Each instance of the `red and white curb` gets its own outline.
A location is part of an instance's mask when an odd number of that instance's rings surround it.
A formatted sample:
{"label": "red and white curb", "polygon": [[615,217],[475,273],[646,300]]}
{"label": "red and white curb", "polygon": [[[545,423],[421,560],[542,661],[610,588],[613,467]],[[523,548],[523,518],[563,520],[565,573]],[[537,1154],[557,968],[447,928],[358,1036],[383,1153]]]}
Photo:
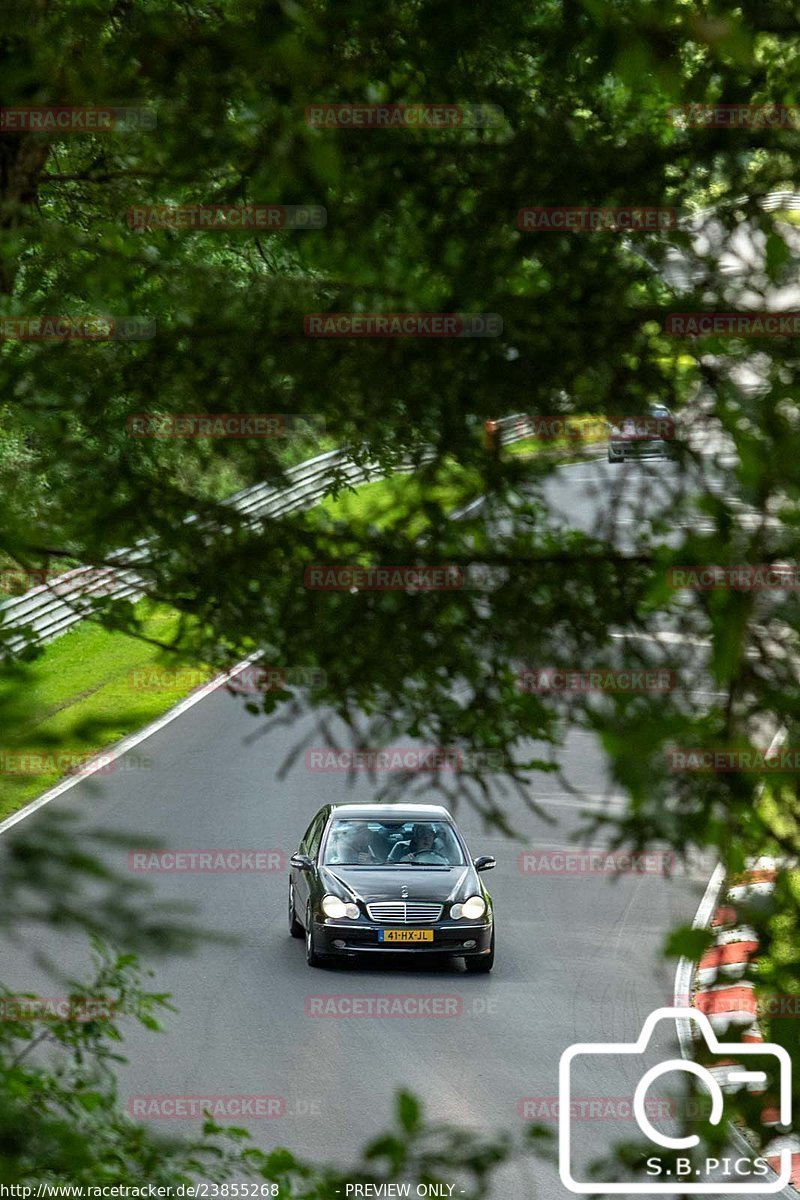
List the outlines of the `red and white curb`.
{"label": "red and white curb", "polygon": [[[764,1042],[759,1023],[754,983],[742,979],[748,966],[757,956],[758,941],[754,930],[742,923],[737,906],[745,906],[755,898],[770,894],[774,889],[779,864],[777,860],[763,856],[748,863],[746,871],[726,888],[724,870],[718,865],[710,881],[693,923],[693,928],[712,929],[715,939],[698,963],[681,958],[676,974],[674,1003],[676,1007],[693,1007],[707,1016],[716,1035],[724,1035],[726,1031],[741,1031],[741,1041],[751,1043]],[[782,1150],[789,1149],[792,1154],[791,1183],[776,1193],[796,1200],[800,1187],[800,1136],[780,1126],[778,1110],[768,1106],[762,1111],[761,1124],[776,1131],[776,1137],[766,1145],[763,1155],[777,1178]],[[677,1029],[683,1058],[693,1058],[692,1021],[677,1020]],[[744,1153],[752,1153],[752,1148],[738,1129],[729,1126],[731,1141]],[[726,1061],[711,1070],[725,1091],[725,1076],[735,1063]]]}

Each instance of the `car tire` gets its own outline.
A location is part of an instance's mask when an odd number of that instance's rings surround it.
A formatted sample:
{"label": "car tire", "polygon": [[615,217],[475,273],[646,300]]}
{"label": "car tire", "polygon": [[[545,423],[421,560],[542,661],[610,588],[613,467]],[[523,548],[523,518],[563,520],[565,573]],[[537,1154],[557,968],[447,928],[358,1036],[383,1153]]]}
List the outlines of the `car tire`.
{"label": "car tire", "polygon": [[624,455],[619,456],[613,455],[609,451],[608,456],[608,463],[620,463],[624,462]]}
{"label": "car tire", "polygon": [[313,921],[310,906],[306,910],[305,940],[307,964],[311,967],[319,967],[324,965],[324,958],[317,953],[314,943],[313,930]]}
{"label": "car tire", "polygon": [[478,974],[489,973],[492,969],[494,964],[495,948],[495,937],[493,928],[489,953],[485,955],[465,957],[464,962],[467,973]]}
{"label": "car tire", "polygon": [[289,931],[292,938],[301,939],[304,935],[304,930],[302,925],[297,919],[294,901],[294,889],[290,880],[289,887],[289,902],[288,900]]}

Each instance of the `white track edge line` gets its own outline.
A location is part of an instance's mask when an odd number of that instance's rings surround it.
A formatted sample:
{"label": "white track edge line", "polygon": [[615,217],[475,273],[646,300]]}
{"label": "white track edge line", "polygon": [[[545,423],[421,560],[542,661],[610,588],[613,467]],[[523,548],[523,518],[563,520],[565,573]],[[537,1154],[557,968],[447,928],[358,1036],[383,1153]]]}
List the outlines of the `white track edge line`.
{"label": "white track edge line", "polygon": [[68,791],[78,783],[119,758],[182,715],[261,656],[260,650],[195,690],[161,716],[143,728],[125,737],[106,750],[102,750],[90,758],[78,774],[68,777],[8,817],[0,823],[0,836],[54,799]]}

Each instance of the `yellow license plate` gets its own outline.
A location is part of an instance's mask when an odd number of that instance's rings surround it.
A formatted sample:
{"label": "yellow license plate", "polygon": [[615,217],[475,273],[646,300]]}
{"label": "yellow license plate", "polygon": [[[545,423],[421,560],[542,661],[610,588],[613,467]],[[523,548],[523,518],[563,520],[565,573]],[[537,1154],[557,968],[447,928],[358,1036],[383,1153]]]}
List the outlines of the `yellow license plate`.
{"label": "yellow license plate", "polygon": [[383,942],[399,942],[403,943],[412,942],[426,942],[433,941],[434,931],[431,929],[381,929],[379,932],[379,940]]}

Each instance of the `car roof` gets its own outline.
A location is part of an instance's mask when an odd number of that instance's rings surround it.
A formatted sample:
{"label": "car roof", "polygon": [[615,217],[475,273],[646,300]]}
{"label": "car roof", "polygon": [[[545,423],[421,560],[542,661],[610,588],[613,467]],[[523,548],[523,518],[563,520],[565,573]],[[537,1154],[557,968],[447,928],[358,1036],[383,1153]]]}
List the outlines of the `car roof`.
{"label": "car roof", "polygon": [[443,806],[426,804],[343,804],[331,806],[331,816],[339,818],[354,818],[358,817],[379,820],[383,819],[398,820],[415,820],[424,819],[453,821],[451,815]]}

